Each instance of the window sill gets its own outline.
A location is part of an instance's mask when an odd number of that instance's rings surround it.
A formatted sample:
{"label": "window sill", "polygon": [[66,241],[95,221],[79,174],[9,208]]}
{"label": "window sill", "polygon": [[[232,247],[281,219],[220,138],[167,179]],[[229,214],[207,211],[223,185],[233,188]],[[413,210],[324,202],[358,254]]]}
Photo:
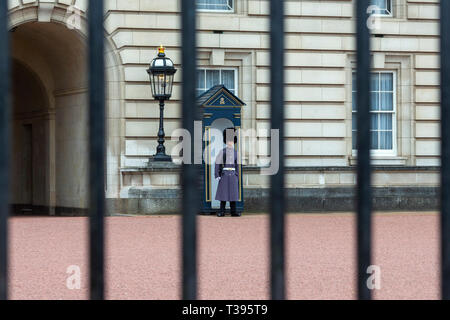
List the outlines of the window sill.
{"label": "window sill", "polygon": [[196,11],[201,14],[201,13],[212,14],[234,14],[237,12],[234,10],[222,10],[204,9],[197,9]]}
{"label": "window sill", "polygon": [[376,13],[372,14],[373,17],[386,18],[394,18],[394,16],[392,12],[390,13]]}
{"label": "window sill", "polygon": [[[406,161],[407,163],[408,158],[404,157],[392,156],[372,156],[371,159],[371,164],[374,166],[406,166]],[[356,156],[352,156],[348,158],[351,166],[356,166],[357,164],[357,158]]]}

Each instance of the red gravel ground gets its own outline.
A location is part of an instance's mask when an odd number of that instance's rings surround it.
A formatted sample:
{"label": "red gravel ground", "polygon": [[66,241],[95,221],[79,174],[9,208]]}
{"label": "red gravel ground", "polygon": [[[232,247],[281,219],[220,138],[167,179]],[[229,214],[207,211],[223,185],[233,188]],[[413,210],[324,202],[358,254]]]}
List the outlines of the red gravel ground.
{"label": "red gravel ground", "polygon": [[[83,218],[12,218],[10,227],[11,249],[11,299],[87,299],[87,220]],[[173,216],[158,217],[116,217],[107,219],[107,298],[112,299],[178,299],[180,290],[180,218]],[[199,217],[199,294],[201,299],[267,299],[269,287],[268,268],[268,217],[263,215],[233,218]],[[288,299],[355,299],[355,246],[354,217],[351,213],[330,215],[289,215],[287,220],[288,266]],[[382,289],[375,293],[377,299],[439,299],[439,220],[436,214],[395,213],[377,215],[375,219],[375,263],[381,267]],[[80,266],[82,274],[82,290],[69,290],[66,286],[67,268],[72,265]]]}

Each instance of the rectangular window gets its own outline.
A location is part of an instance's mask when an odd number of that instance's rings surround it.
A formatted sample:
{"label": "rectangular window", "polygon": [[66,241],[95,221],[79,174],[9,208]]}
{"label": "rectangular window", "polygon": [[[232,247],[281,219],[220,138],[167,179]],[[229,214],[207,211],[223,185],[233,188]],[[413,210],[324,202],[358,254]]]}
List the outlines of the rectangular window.
{"label": "rectangular window", "polygon": [[392,0],[371,0],[371,4],[372,6],[376,6],[377,8],[374,13],[380,15],[386,15],[391,16],[392,14]]}
{"label": "rectangular window", "polygon": [[228,89],[234,94],[237,95],[237,87],[238,89],[237,80],[237,69],[199,69],[198,74],[197,95],[199,96],[208,90],[212,87],[216,85],[224,85]]}
{"label": "rectangular window", "polygon": [[199,10],[214,11],[224,11],[228,12],[230,11],[234,11],[234,1],[232,0],[197,0],[197,7]]}
{"label": "rectangular window", "polygon": [[[395,76],[394,72],[374,72],[371,77],[371,131],[372,135],[371,148],[376,155],[395,155],[396,145],[396,107]],[[356,90],[356,73],[353,73],[352,104],[352,131],[353,149],[356,150],[357,119]]]}

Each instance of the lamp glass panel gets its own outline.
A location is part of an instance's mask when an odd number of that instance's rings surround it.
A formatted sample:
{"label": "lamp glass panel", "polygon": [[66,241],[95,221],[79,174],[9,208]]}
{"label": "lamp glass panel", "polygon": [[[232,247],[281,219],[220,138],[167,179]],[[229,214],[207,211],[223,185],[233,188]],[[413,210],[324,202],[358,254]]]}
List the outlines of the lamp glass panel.
{"label": "lamp glass panel", "polygon": [[167,74],[166,77],[167,95],[169,98],[172,94],[173,88],[173,84],[174,74]]}
{"label": "lamp glass panel", "polygon": [[166,73],[162,73],[160,76],[161,84],[161,92],[163,96],[166,96],[167,94],[167,89],[168,91],[167,84],[167,77]]}
{"label": "lamp glass panel", "polygon": [[159,93],[159,96],[163,96],[165,92],[165,77],[163,73],[159,73],[158,76]]}
{"label": "lamp glass panel", "polygon": [[158,73],[154,73],[153,75],[154,83],[154,87],[155,91],[154,92],[154,96],[156,97],[160,95],[160,84],[159,75]]}
{"label": "lamp glass panel", "polygon": [[151,77],[151,83],[152,93],[154,97],[157,95],[157,90],[156,86],[157,86],[156,80],[154,74],[152,74]]}

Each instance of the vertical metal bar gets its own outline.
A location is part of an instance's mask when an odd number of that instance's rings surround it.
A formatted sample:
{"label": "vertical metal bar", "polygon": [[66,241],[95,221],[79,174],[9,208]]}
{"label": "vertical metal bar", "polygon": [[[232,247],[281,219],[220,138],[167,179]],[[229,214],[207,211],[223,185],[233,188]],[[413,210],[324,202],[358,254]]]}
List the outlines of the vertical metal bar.
{"label": "vertical metal bar", "polygon": [[[182,209],[182,228],[183,232],[182,241],[182,255],[183,267],[182,282],[183,286],[182,291],[182,296],[184,300],[197,300],[197,216],[200,211],[200,192],[197,184],[199,172],[194,161],[194,155],[191,151],[191,164],[183,163],[182,174],[182,186],[183,190]],[[196,45],[196,0],[182,0],[182,59],[183,73],[182,106],[183,128],[189,131],[191,135],[191,143],[193,142],[194,134],[194,123],[198,118],[196,95],[197,60]]]}
{"label": "vertical metal bar", "polygon": [[271,196],[270,201],[271,223],[271,296],[273,300],[285,300],[285,217],[284,213],[285,209],[284,170],[284,53],[284,0],[271,0],[271,14],[270,23],[271,31],[270,30],[271,39],[271,129],[279,129],[279,170],[276,175],[271,176]]}
{"label": "vertical metal bar", "polygon": [[371,175],[371,161],[370,154],[371,144],[370,97],[371,60],[370,45],[370,31],[367,25],[369,15],[367,11],[370,4],[368,0],[357,0],[356,5],[357,27],[357,143],[358,155],[357,178],[357,247],[358,261],[357,265],[358,269],[358,297],[362,300],[371,300],[371,292],[367,284],[368,268],[371,264],[371,224],[372,202]]}
{"label": "vertical metal bar", "polygon": [[8,22],[8,14],[7,1],[1,1],[0,6],[0,144],[1,148],[0,153],[0,300],[6,300],[8,296],[7,278],[8,272],[8,224],[10,192],[9,183],[9,165],[10,143],[10,57]]}
{"label": "vertical metal bar", "polygon": [[89,7],[88,21],[89,25],[89,38],[88,42],[89,56],[89,152],[90,169],[89,171],[90,203],[89,201],[90,215],[90,297],[94,300],[104,300],[104,223],[105,201],[105,99],[104,35],[103,20],[103,0],[90,0]]}
{"label": "vertical metal bar", "polygon": [[442,159],[441,184],[441,252],[442,265],[441,276],[442,299],[446,300],[450,300],[450,212],[450,1],[446,0],[440,0],[441,49],[441,122],[441,135],[442,139],[441,150]]}

